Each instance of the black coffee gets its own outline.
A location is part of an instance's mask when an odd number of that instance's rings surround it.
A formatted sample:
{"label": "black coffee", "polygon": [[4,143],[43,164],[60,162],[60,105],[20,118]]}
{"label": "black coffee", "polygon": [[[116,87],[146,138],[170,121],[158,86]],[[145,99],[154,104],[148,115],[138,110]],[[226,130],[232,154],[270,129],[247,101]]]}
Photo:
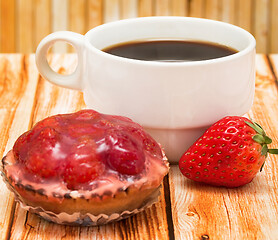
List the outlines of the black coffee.
{"label": "black coffee", "polygon": [[127,42],[111,46],[103,49],[103,51],[114,55],[123,57],[128,58],[149,61],[171,61],[175,62],[180,61],[196,61],[212,59],[218,58],[226,56],[231,55],[237,52],[236,50],[223,45],[218,44],[209,42],[188,41],[176,40],[147,40],[145,41],[137,41]]}

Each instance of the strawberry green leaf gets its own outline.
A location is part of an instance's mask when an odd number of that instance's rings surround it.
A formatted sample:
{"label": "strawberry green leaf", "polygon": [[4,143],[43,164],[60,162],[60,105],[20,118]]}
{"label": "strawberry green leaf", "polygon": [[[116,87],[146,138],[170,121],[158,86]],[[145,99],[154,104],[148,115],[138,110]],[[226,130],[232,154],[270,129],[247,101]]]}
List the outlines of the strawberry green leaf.
{"label": "strawberry green leaf", "polygon": [[261,155],[267,155],[268,149],[267,145],[265,144],[264,144],[261,151]]}
{"label": "strawberry green leaf", "polygon": [[258,123],[254,122],[253,122],[256,126],[260,128],[265,135],[265,133],[263,129]]}
{"label": "strawberry green leaf", "polygon": [[250,122],[246,121],[244,122],[258,133],[262,135],[264,134],[264,131],[262,130],[263,129],[258,126]]}
{"label": "strawberry green leaf", "polygon": [[273,143],[272,142],[272,138],[271,140],[268,136],[264,136],[265,142],[267,144]]}
{"label": "strawberry green leaf", "polygon": [[278,154],[278,149],[270,149],[267,151],[271,154]]}
{"label": "strawberry green leaf", "polygon": [[252,139],[257,142],[261,144],[265,143],[265,139],[262,135],[258,134],[257,134],[253,136]]}

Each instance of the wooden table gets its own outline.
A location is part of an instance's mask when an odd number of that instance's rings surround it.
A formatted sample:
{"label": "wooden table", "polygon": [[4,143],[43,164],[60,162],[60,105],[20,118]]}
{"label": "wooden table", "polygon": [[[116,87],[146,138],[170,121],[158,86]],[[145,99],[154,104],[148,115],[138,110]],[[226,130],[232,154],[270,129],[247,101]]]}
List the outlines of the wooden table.
{"label": "wooden table", "polygon": [[[13,194],[8,191],[4,183],[0,180],[0,239],[160,239],[261,239],[278,239],[278,176],[277,172],[278,164],[278,156],[269,156],[263,171],[249,184],[243,187],[234,189],[219,188],[202,185],[186,179],[181,175],[177,166],[171,166],[169,175],[165,178],[160,201],[144,212],[122,221],[98,227],[78,227],[62,226],[48,222],[22,209],[14,200]],[[1,158],[13,145],[18,136],[31,127],[38,121],[50,115],[76,111],[85,107],[82,94],[77,91],[61,88],[48,83],[38,74],[35,63],[34,55],[6,54],[8,55],[0,55],[0,155]],[[247,115],[263,126],[274,142],[271,147],[277,147],[278,115],[278,84],[277,80],[278,72],[278,55],[257,55],[257,67],[256,90],[254,104],[251,110]],[[73,70],[76,63],[75,55],[50,55],[51,66],[60,73],[67,73]]]}

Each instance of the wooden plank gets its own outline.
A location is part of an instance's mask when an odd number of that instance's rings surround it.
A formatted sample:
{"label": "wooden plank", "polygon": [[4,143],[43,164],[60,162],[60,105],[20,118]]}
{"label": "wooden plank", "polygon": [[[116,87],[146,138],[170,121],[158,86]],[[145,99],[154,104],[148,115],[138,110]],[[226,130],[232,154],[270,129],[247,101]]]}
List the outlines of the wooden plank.
{"label": "wooden plank", "polygon": [[27,0],[23,1],[17,1],[17,12],[16,17],[17,15],[16,22],[17,29],[16,40],[17,38],[16,45],[16,51],[22,53],[31,53],[33,50],[33,20],[34,22],[33,15],[33,0]]}
{"label": "wooden plank", "polygon": [[188,16],[189,11],[188,4],[189,2],[186,0],[172,0],[171,3],[171,5],[172,11],[171,11],[173,16]]}
{"label": "wooden plank", "polygon": [[170,0],[154,0],[154,10],[155,10],[154,12],[156,16],[166,16],[171,15],[170,8]]}
{"label": "wooden plank", "polygon": [[138,4],[137,0],[120,0],[120,18],[122,19],[133,18],[137,17],[138,13],[138,9],[137,8]]}
{"label": "wooden plank", "polygon": [[105,23],[118,20],[120,19],[120,7],[119,9],[120,4],[119,0],[104,0],[104,23]]}
{"label": "wooden plank", "polygon": [[35,51],[40,41],[51,32],[51,18],[50,20],[51,14],[51,1],[49,0],[34,0],[34,11],[35,19],[33,25],[34,23],[34,30],[33,28],[34,34],[34,42],[33,50]]}
{"label": "wooden plank", "polygon": [[87,31],[103,23],[103,0],[88,0],[88,13],[87,11],[88,18],[88,22]]}
{"label": "wooden plank", "polygon": [[82,34],[85,34],[86,30],[85,28],[86,14],[86,0],[80,0],[78,1],[74,0],[70,0],[69,5],[69,30],[72,31]]}
{"label": "wooden plank", "polygon": [[[85,27],[86,21],[86,0],[80,0],[78,1],[74,0],[70,0],[69,3],[69,30],[75,32],[82,34],[85,34],[86,32],[86,25]],[[74,47],[70,45],[68,47],[68,52],[75,52]]]}
{"label": "wooden plank", "polygon": [[[79,32],[85,27],[85,31],[103,23],[103,11],[105,12],[106,18],[105,22],[113,21],[122,18],[126,18],[140,16],[163,15],[176,15],[180,16],[188,15],[194,17],[205,17],[220,20],[238,25],[254,34],[257,40],[257,48],[258,52],[277,52],[277,20],[276,16],[277,4],[277,0],[246,0],[242,1],[238,0],[155,0],[84,0],[77,1],[71,0],[28,0],[24,1],[14,0],[1,0],[1,11],[0,15],[1,21],[0,48],[1,52],[16,52],[14,51],[28,52],[35,51],[36,47],[41,39],[52,31],[70,28],[73,23]],[[62,5],[67,6],[71,9],[53,10],[51,14],[51,1],[55,6]],[[54,51],[61,48],[61,52],[67,52],[67,47],[64,43],[65,46],[59,47],[54,46]],[[84,21],[81,21],[84,3],[87,6],[83,15]],[[68,18],[67,14],[78,16]],[[32,8],[33,8],[33,14],[29,14]],[[188,4],[191,7],[182,7]],[[103,5],[107,6],[104,9]]]}
{"label": "wooden plank", "polygon": [[252,29],[253,22],[252,21],[254,12],[252,6],[254,5],[254,1],[252,0],[245,0],[243,1],[239,0],[238,3],[238,18],[237,25],[241,27],[250,32],[254,31]]}
{"label": "wooden plank", "polygon": [[[268,89],[264,87],[266,86],[265,85],[273,84],[275,82],[275,78],[272,72],[272,70],[267,63],[268,61],[266,57],[262,55],[258,55],[256,58],[256,95],[258,91],[265,91],[262,89]],[[256,102],[256,97],[255,100]]]}
{"label": "wooden plank", "polygon": [[238,14],[237,5],[238,0],[222,0],[221,6],[222,4],[222,9],[220,13],[221,14],[220,19],[222,21],[227,22],[232,24],[236,24],[237,14]]}
{"label": "wooden plank", "polygon": [[270,1],[268,0],[256,0],[255,3],[254,27],[254,35],[256,39],[257,45],[256,49],[258,53],[268,53],[269,49],[268,38],[269,40],[269,17],[270,11],[269,7]]}
{"label": "wooden plank", "polygon": [[[35,60],[34,56],[30,57],[24,57],[18,54],[16,55],[0,55],[0,87],[1,91],[0,100],[0,157],[4,155],[12,148],[15,141],[23,132],[29,129],[30,121],[30,117],[32,113],[34,102],[34,96],[36,91],[38,74],[35,65]],[[14,208],[14,196],[9,192],[1,177],[0,184],[0,201],[1,199],[0,210],[1,214],[0,219],[0,239],[7,239],[10,229],[10,224],[12,223]]]}
{"label": "wooden plank", "polygon": [[191,0],[189,4],[190,4],[189,11],[189,16],[192,17],[199,17],[201,18],[205,16],[205,11],[206,7],[205,9],[206,2],[203,0]]}
{"label": "wooden plank", "polygon": [[278,26],[278,19],[277,15],[278,11],[278,1],[276,0],[271,0],[271,8],[270,6],[271,11],[270,15],[271,19],[270,38],[270,47],[269,52],[272,53],[278,53],[278,30],[277,32]]}
{"label": "wooden plank", "polygon": [[277,85],[278,75],[278,55],[276,54],[271,54],[269,57],[272,67],[273,65],[273,70],[276,82]]}
{"label": "wooden plank", "polygon": [[[68,1],[66,0],[62,0],[56,1],[58,0],[52,0],[52,31],[58,31],[67,30],[68,28]],[[64,42],[57,42],[53,45],[52,50],[55,53],[65,53],[67,52],[68,44],[67,44]]]}
{"label": "wooden plank", "polygon": [[[252,182],[240,188],[230,189],[213,187],[191,181],[182,176],[177,166],[172,166],[170,172],[170,180],[171,200],[175,233],[176,239],[273,239],[277,239],[278,217],[277,201],[278,199],[278,175],[276,170],[278,162],[277,157],[269,156],[264,168],[262,172],[258,174]],[[257,57],[257,70],[256,93],[253,106],[248,115],[262,125],[270,137],[272,137],[275,143],[271,147],[277,147],[277,137],[274,137],[278,130],[278,111],[277,106],[278,97],[276,85],[270,68],[267,60],[262,54]]]}
{"label": "wooden plank", "polygon": [[219,20],[220,18],[221,7],[221,3],[220,0],[206,0],[205,9],[205,17],[211,19],[215,20]]}
{"label": "wooden plank", "polygon": [[[3,21],[2,16],[2,10],[1,12],[2,6],[2,5],[1,1],[3,0],[0,0],[0,23],[0,27],[2,27],[2,21]],[[2,28],[0,30],[0,54],[2,51]]]}
{"label": "wooden plank", "polygon": [[0,7],[1,15],[0,13],[1,19],[0,23],[1,25],[1,35],[0,48],[2,53],[11,53],[15,52],[16,48],[15,41],[16,43],[15,32],[15,0],[1,0],[0,3]]}
{"label": "wooden plank", "polygon": [[153,6],[153,0],[138,0],[138,15],[139,17],[143,17],[152,16],[154,11]]}
{"label": "wooden plank", "polygon": [[[68,239],[168,239],[168,233],[166,211],[166,204],[164,198],[163,188],[159,203],[143,212],[125,220],[119,222],[93,228],[85,227],[75,227],[63,226],[47,222],[41,219],[35,215],[27,212],[19,207],[16,208],[11,233],[11,239],[35,239],[39,236],[40,239],[61,239],[65,237]],[[40,78],[35,101],[34,112],[32,123],[33,124],[47,116],[58,113],[63,113],[75,111],[85,107],[81,93],[73,90],[70,90],[55,86],[47,82]],[[75,55],[51,55],[50,64],[54,70],[63,73],[69,73],[74,67],[77,60]]]}

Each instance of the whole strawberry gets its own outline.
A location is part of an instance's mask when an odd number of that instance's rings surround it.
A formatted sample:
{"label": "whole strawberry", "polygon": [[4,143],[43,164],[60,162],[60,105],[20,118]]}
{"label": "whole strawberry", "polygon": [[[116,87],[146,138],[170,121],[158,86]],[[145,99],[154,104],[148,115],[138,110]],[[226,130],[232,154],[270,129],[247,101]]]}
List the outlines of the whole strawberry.
{"label": "whole strawberry", "polygon": [[263,166],[268,153],[277,154],[278,150],[276,149],[268,149],[267,144],[270,144],[272,141],[265,133],[263,129],[257,124],[244,117],[230,116],[220,120],[213,125],[184,153],[179,162],[179,167],[183,175],[192,180],[209,184],[216,186],[235,187],[241,186],[251,182],[257,173]]}

